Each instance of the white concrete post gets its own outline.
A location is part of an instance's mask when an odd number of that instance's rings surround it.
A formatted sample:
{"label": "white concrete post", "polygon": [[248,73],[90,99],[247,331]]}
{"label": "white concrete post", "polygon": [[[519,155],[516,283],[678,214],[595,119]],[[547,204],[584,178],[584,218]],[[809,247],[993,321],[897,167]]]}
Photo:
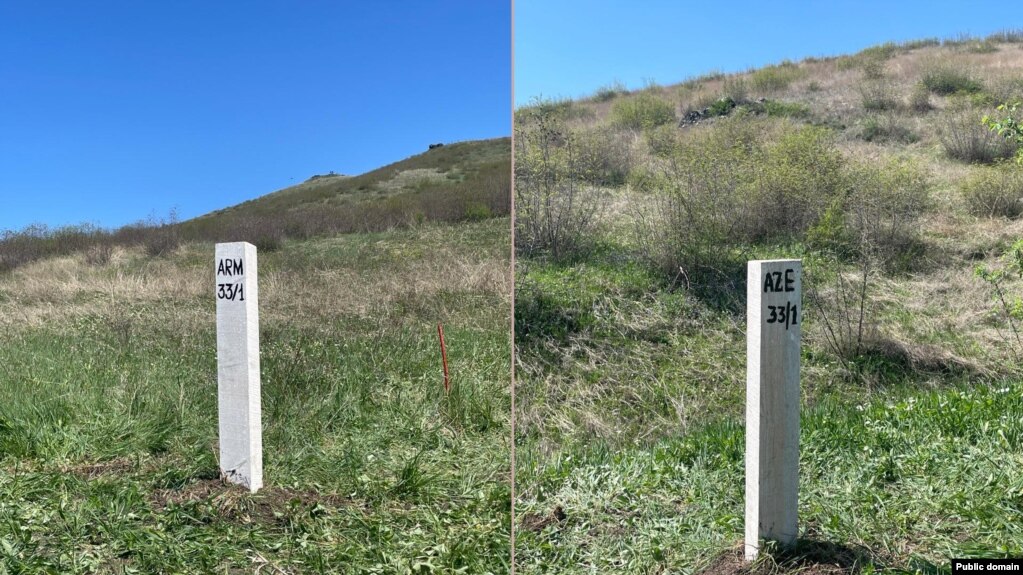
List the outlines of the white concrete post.
{"label": "white concrete post", "polygon": [[745,487],[745,559],[754,560],[759,552],[761,539],[775,540],[784,545],[793,545],[797,536],[798,465],[799,459],[800,342],[802,320],[800,260],[761,260],[747,262],[747,369]]}
{"label": "white concrete post", "polygon": [[254,245],[243,242],[217,244],[215,248],[218,379],[219,452],[221,475],[226,481],[243,485],[253,493],[262,487],[262,444],[257,265],[257,251]]}

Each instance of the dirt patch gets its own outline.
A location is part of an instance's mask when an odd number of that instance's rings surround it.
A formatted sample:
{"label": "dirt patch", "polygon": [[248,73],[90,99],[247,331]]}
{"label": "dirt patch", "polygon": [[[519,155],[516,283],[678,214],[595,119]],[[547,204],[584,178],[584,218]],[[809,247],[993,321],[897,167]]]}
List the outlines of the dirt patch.
{"label": "dirt patch", "polygon": [[865,567],[873,562],[866,551],[834,543],[800,539],[792,550],[780,551],[770,554],[765,552],[755,562],[746,562],[744,558],[743,545],[739,544],[716,558],[707,566],[698,572],[698,575],[774,575],[787,574],[814,575],[850,575],[860,573]]}
{"label": "dirt patch", "polygon": [[207,479],[191,483],[180,489],[166,489],[154,491],[149,500],[154,510],[162,511],[177,506],[198,505],[208,505],[213,512],[225,519],[247,523],[286,524],[298,517],[307,516],[315,517],[328,514],[339,508],[359,508],[366,512],[365,505],[360,505],[350,498],[332,494],[324,494],[309,490],[295,490],[272,487],[264,488],[254,494],[240,486],[226,483],[219,479]]}
{"label": "dirt patch", "polygon": [[58,468],[61,473],[70,474],[86,480],[109,474],[124,475],[137,470],[137,461],[129,458],[117,458],[112,460],[90,463],[71,465],[63,465]]}
{"label": "dirt patch", "polygon": [[549,514],[527,513],[522,516],[520,523],[523,529],[534,532],[541,532],[548,526],[561,523],[567,519],[567,515],[562,507],[558,505]]}

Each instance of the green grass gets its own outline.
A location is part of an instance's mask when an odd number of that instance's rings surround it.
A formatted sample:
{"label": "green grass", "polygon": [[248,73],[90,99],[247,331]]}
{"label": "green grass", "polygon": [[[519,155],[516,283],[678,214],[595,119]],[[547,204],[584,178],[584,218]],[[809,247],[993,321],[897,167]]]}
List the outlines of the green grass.
{"label": "green grass", "polygon": [[[0,573],[175,573],[179,572],[396,573],[507,573],[510,505],[507,429],[510,405],[507,295],[481,280],[426,283],[450,265],[506,273],[510,223],[505,219],[453,226],[439,226],[287,243],[280,251],[261,257],[261,357],[265,489],[254,495],[220,484],[216,452],[216,353],[213,299],[186,290],[154,299],[146,286],[156,275],[172,273],[184,287],[211,274],[212,245],[188,245],[166,260],[153,261],[140,254],[117,258],[107,267],[78,269],[79,289],[43,302],[15,277],[0,278],[4,300],[0,328],[0,447]],[[443,392],[436,323],[443,321],[453,385],[450,397]],[[110,279],[139,286],[135,295],[112,299],[98,288]],[[13,321],[16,311],[55,305],[62,311],[27,323]],[[42,266],[22,272],[41,280],[60,281]]]}
{"label": "green grass", "polygon": [[[1023,383],[955,387],[927,392],[888,391],[852,406],[842,401],[825,401],[802,412],[799,520],[804,549],[833,544],[836,553],[817,558],[821,565],[834,564],[840,548],[860,549],[860,569],[906,571],[947,566],[950,557],[1019,556],[1023,551],[1023,535],[1018,528],[1023,518]],[[518,475],[531,478],[516,508],[520,518],[516,572],[614,573],[694,572],[736,549],[743,537],[743,427],[726,418],[647,448],[615,452],[582,446],[542,458],[528,452],[517,456]]]}

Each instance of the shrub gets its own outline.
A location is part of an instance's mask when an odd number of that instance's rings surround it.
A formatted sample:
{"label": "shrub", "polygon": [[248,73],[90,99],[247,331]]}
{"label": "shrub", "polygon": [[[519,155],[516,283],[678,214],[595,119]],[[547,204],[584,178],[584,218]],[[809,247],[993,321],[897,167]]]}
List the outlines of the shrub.
{"label": "shrub", "polygon": [[665,161],[660,163],[658,174],[646,174],[641,183],[653,194],[655,207],[637,222],[637,232],[645,252],[654,264],[674,275],[681,266],[694,282],[711,282],[730,277],[742,260],[735,249],[756,241],[781,240],[803,233],[841,190],[841,157],[826,129],[750,117],[732,117],[720,121],[712,131],[694,133],[683,139],[676,135],[673,143],[661,142],[659,146]]}
{"label": "shrub", "polygon": [[864,77],[869,80],[879,80],[885,77],[885,61],[883,58],[873,57],[871,58],[867,58],[862,65]]}
{"label": "shrub", "polygon": [[957,93],[973,94],[982,90],[983,86],[979,80],[975,79],[965,70],[955,65],[947,63],[934,63],[927,67],[922,76],[922,83],[933,93],[946,96]]}
{"label": "shrub", "polygon": [[627,94],[628,91],[623,83],[616,81],[611,84],[598,88],[594,94],[593,99],[599,102],[605,102],[613,99],[621,95]]}
{"label": "shrub", "polygon": [[95,245],[89,248],[85,252],[85,260],[87,264],[95,266],[103,266],[109,263],[112,257],[114,246],[110,243],[104,242]]}
{"label": "shrub", "polygon": [[917,141],[918,137],[909,129],[900,123],[895,115],[890,114],[872,115],[866,118],[861,129],[860,136],[864,141],[881,143],[885,142],[912,143]]}
{"label": "shrub", "polygon": [[[847,174],[848,192],[845,197],[837,198],[807,235],[807,246],[818,263],[809,270],[825,269],[824,263],[830,261],[836,264],[835,279],[827,286],[820,274],[807,274],[807,294],[820,320],[818,326],[829,349],[852,370],[860,371],[862,365],[858,360],[872,352],[873,343],[879,336],[876,317],[877,305],[874,294],[879,269],[899,270],[907,268],[920,252],[918,217],[926,207],[928,200],[928,184],[923,171],[913,163],[894,161],[880,167],[867,163],[850,166]],[[846,271],[844,262],[852,262],[854,270]]]}
{"label": "shrub", "polygon": [[900,103],[899,99],[891,82],[883,79],[877,79],[875,80],[866,80],[860,85],[859,90],[863,107],[867,110],[876,111],[894,110],[898,108]]}
{"label": "shrub", "polygon": [[714,116],[726,116],[737,106],[736,101],[729,97],[725,96],[714,101],[709,107],[709,115]]}
{"label": "shrub", "polygon": [[746,80],[739,76],[729,76],[724,79],[721,99],[730,99],[734,102],[739,103],[747,101],[748,97],[748,86]]}
{"label": "shrub", "polygon": [[948,156],[969,163],[991,163],[1000,159],[1009,158],[1015,154],[1017,146],[1014,142],[1002,138],[986,129],[981,123],[981,118],[972,110],[960,107],[948,111],[943,117],[939,126],[939,138]]}
{"label": "shrub", "polygon": [[675,110],[672,104],[650,93],[641,93],[632,97],[618,100],[614,104],[611,111],[612,121],[616,126],[639,130],[648,129],[675,121]]}
{"label": "shrub", "polygon": [[763,103],[763,107],[768,116],[777,117],[784,117],[802,119],[809,118],[812,114],[811,109],[807,105],[797,102],[787,102],[775,100],[771,100]]}
{"label": "shrub", "polygon": [[170,224],[166,224],[152,228],[143,240],[143,247],[146,254],[151,257],[160,257],[169,255],[178,248],[181,242],[177,228]]}
{"label": "shrub", "polygon": [[993,53],[998,51],[998,49],[993,42],[987,40],[971,42],[966,49],[971,53],[982,54]]}
{"label": "shrub", "polygon": [[928,205],[928,182],[925,171],[912,161],[892,160],[883,164],[865,163],[850,166],[847,177],[850,192],[846,200],[845,208],[848,225],[857,240],[856,251],[873,260],[881,267],[892,271],[906,269],[919,254],[920,245],[917,220]]}
{"label": "shrub", "polygon": [[584,254],[595,239],[599,213],[602,207],[602,196],[599,191],[586,186],[581,174],[578,150],[578,138],[567,131],[562,120],[554,110],[541,107],[534,107],[517,114],[515,137],[515,193],[516,207],[515,230],[515,247],[518,252],[527,255],[546,253],[556,259],[565,259]]}
{"label": "shrub", "polygon": [[1010,165],[1001,165],[993,167],[982,168],[966,179],[961,185],[961,191],[968,211],[972,214],[983,217],[1002,217],[1015,218],[1023,215],[1023,171]]}
{"label": "shrub", "polygon": [[768,93],[782,90],[786,88],[793,82],[802,78],[806,75],[806,71],[802,69],[792,62],[785,61],[778,65],[764,67],[753,72],[750,76],[750,84],[752,89],[760,93]]}
{"label": "shrub", "polygon": [[[625,184],[633,162],[630,143],[632,138],[620,131],[605,127],[598,128],[582,132],[573,137],[576,146],[575,173],[580,180],[596,186],[619,186]],[[670,124],[664,128],[674,128]]]}
{"label": "shrub", "polygon": [[915,85],[909,97],[909,108],[914,111],[920,113],[925,113],[934,108],[930,102],[930,91],[922,82]]}

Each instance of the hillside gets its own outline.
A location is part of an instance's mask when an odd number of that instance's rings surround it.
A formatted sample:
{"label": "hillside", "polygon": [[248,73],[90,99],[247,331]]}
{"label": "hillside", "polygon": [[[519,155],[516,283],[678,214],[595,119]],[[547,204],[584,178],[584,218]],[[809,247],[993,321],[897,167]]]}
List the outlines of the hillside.
{"label": "hillside", "polygon": [[[192,221],[130,227],[120,230],[28,230],[0,242],[7,268],[0,272],[0,436],[0,573],[322,573],[507,572],[509,550],[510,274],[508,200],[510,143],[506,140],[450,145],[348,181],[396,183],[391,191],[373,184],[347,214],[367,225],[343,229],[320,203],[360,191],[338,182],[315,181]],[[214,241],[243,240],[258,242],[264,488],[254,495],[219,481]],[[450,184],[420,189],[402,176],[416,170],[441,173]],[[437,324],[443,325],[452,384],[445,393]],[[287,211],[316,219],[312,228],[287,228]],[[495,206],[494,212],[453,212],[474,202]],[[495,189],[473,187],[492,170]],[[393,214],[394,221],[366,221],[371,214]],[[433,199],[449,211],[429,212]],[[494,164],[506,165],[503,180]]]}
{"label": "hillside", "polygon": [[314,176],[304,182],[191,220],[186,228],[222,225],[236,218],[273,216],[277,218],[298,219],[325,209],[357,209],[368,202],[375,203],[385,200],[392,204],[402,201],[417,201],[421,196],[434,201],[439,193],[454,196],[476,193],[480,208],[501,210],[501,206],[496,199],[482,195],[483,188],[506,181],[510,168],[510,137],[448,144],[357,176],[322,175]]}
{"label": "hillside", "polygon": [[1020,484],[1021,303],[1023,292],[1023,170],[1011,160],[1017,148],[981,124],[1003,102],[1023,101],[1023,34],[1008,32],[983,39],[927,40],[872,47],[854,55],[786,62],[738,74],[718,73],[632,92],[610,84],[587,99],[536,102],[516,111],[516,301],[517,559],[521,573],[744,573],[736,555],[743,528],[743,414],[745,398],[745,261],[799,257],[804,261],[800,545],[796,552],[769,554],[753,571],[861,572],[940,569],[952,556],[1023,556],[1023,541],[1015,527],[1023,518],[1018,492]]}
{"label": "hillside", "polygon": [[4,232],[0,237],[0,272],[46,257],[76,253],[93,253],[94,257],[106,258],[113,247],[141,246],[152,255],[158,255],[186,241],[248,241],[263,250],[277,250],[287,238],[298,240],[357,232],[381,231],[432,222],[453,222],[481,220],[509,215],[510,210],[510,138],[451,143],[357,176],[314,176],[300,184],[182,222],[172,219],[140,221],[115,230],[103,230],[87,224],[54,229],[38,225]]}

